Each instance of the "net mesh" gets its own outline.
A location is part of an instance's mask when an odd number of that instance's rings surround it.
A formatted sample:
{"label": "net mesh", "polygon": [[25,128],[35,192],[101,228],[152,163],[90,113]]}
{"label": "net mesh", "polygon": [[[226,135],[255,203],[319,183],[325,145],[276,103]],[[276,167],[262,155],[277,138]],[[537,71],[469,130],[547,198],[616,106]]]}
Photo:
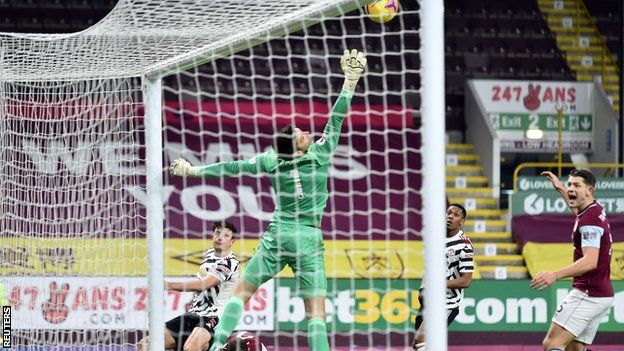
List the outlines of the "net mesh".
{"label": "net mesh", "polygon": [[179,0],[152,1],[147,0],[121,0],[109,14],[98,23],[84,31],[73,34],[45,35],[33,34],[5,34],[0,36],[2,50],[0,70],[4,80],[59,79],[137,76],[167,70],[173,70],[182,65],[191,65],[214,58],[246,45],[250,40],[274,31],[281,32],[306,24],[306,19],[327,12],[339,12],[342,5],[357,6],[352,0],[333,1],[305,0],[276,1],[269,3],[257,0],[220,1],[214,0],[185,1]]}
{"label": "net mesh", "polygon": [[[17,345],[73,345],[79,348],[131,348],[147,329],[144,108],[140,93],[140,76],[164,73],[163,148],[165,165],[181,156],[195,165],[249,158],[269,148],[275,129],[291,122],[319,138],[343,80],[338,61],[344,48],[356,48],[367,53],[368,68],[357,89],[330,172],[328,205],[322,222],[328,282],[328,328],[332,349],[378,346],[388,349],[409,345],[416,302],[415,279],[422,275],[420,236],[420,103],[418,3],[404,0],[395,19],[383,25],[369,20],[357,1],[140,1],[122,0],[108,16],[89,30],[69,35],[32,35],[0,34],[0,206],[0,242],[3,251],[2,282],[7,288],[14,313],[14,340]],[[165,275],[170,279],[188,279],[195,274],[209,243],[212,222],[229,218],[241,232],[233,250],[243,263],[251,256],[271,218],[275,198],[267,178],[244,176],[217,180],[177,179],[165,175],[163,191],[165,202]],[[291,271],[287,269],[260,289],[247,306],[238,328],[255,332],[268,347],[279,350],[299,349],[307,345],[303,303]],[[184,312],[192,298],[192,293],[165,292],[165,320]]]}
{"label": "net mesh", "polygon": [[13,313],[12,324],[16,344],[30,346],[72,343],[111,342],[120,338],[111,327],[120,324],[143,330],[148,320],[144,309],[133,311],[128,299],[136,297],[134,288],[145,290],[145,278],[139,285],[124,276],[145,276],[145,213],[143,204],[131,194],[144,191],[144,158],[136,79],[109,80],[12,82],[3,84],[1,92],[0,147],[2,158],[0,190],[0,216],[3,282]]}
{"label": "net mesh", "polygon": [[[356,91],[330,171],[328,204],[321,227],[325,241],[328,288],[328,327],[333,349],[376,346],[385,349],[410,346],[412,325],[417,305],[415,279],[422,274],[420,236],[420,126],[416,118],[419,106],[417,7],[404,5],[398,16],[386,25],[375,24],[359,9],[334,18],[318,18],[319,23],[279,38],[267,37],[263,43],[165,78],[165,157],[169,162],[181,156],[194,165],[205,165],[217,162],[249,159],[271,147],[275,131],[291,122],[319,139],[342,84],[343,76],[339,63],[344,48],[355,48],[366,51],[369,66]],[[212,222],[226,218],[234,222],[241,232],[233,250],[244,263],[249,259],[270,222],[274,206],[274,194],[269,177],[244,175],[214,180],[180,179],[167,176],[166,235],[170,257],[199,257],[210,236]],[[301,292],[290,269],[286,267],[247,307],[238,329],[257,331],[262,342],[281,350],[307,348],[307,329]],[[196,269],[189,259],[186,265],[169,271],[173,275],[187,275]]]}

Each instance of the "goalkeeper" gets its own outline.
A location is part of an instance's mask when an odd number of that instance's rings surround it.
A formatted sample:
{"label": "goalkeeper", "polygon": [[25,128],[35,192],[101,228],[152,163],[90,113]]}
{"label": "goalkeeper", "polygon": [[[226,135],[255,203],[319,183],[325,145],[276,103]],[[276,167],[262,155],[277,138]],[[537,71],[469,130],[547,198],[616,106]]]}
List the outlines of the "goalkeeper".
{"label": "goalkeeper", "polygon": [[218,178],[235,176],[243,173],[252,174],[263,173],[269,176],[276,195],[276,205],[272,220],[234,289],[232,296],[226,305],[220,321],[215,332],[212,350],[220,350],[238,323],[245,304],[259,286],[276,275],[288,264],[292,269],[305,304],[306,316],[308,320],[308,342],[311,350],[329,350],[325,318],[325,299],[327,286],[324,262],[324,246],[320,224],[328,197],[327,182],[331,157],[338,143],[343,122],[359,79],[366,65],[366,59],[362,52],[345,50],[340,62],[345,78],[342,90],[331,112],[331,116],[320,139],[313,143],[310,134],[292,125],[280,129],[274,139],[273,148],[248,160],[218,163],[201,167],[194,167],[182,159],[175,160],[170,167],[170,173],[175,176]]}

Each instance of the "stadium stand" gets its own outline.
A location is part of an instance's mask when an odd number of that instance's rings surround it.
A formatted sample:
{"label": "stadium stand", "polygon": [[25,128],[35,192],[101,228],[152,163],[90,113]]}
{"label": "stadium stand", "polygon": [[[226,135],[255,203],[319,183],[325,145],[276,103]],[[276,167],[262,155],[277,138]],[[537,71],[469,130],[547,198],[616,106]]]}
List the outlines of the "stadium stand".
{"label": "stadium stand", "polygon": [[[561,80],[574,80],[576,75],[562,50],[561,39],[552,29],[559,12],[549,9],[547,0],[521,2],[508,0],[494,2],[446,0],[445,29],[446,87],[446,118],[447,130],[462,133],[465,129],[463,110],[465,80],[472,78]],[[260,100],[274,95],[291,96],[291,86],[305,94],[309,88],[309,79],[302,78],[290,84],[287,65],[278,58],[272,58],[270,53],[278,53],[288,46],[295,58],[292,62],[293,71],[304,73],[308,67],[303,56],[305,50],[324,51],[322,40],[310,40],[307,47],[294,36],[261,44],[233,57],[223,58],[196,68],[201,76],[218,78],[201,80],[201,90],[208,91],[218,88],[221,94],[233,95],[235,91],[250,91],[254,88]],[[520,269],[523,263],[513,245],[511,235],[502,224],[502,214],[499,204],[493,199],[481,196],[478,187],[487,187],[488,181],[483,175],[475,155],[470,153],[470,146],[449,145],[447,150],[451,155],[459,151],[460,165],[447,167],[449,197],[454,201],[464,201],[477,195],[477,206],[471,221],[485,221],[488,231],[484,233],[469,233],[477,245],[477,252],[482,254],[486,243],[497,243],[505,256],[494,258],[480,256],[480,270],[491,271],[499,265]],[[69,32],[82,30],[103,18],[115,4],[114,0],[28,1],[0,0],[0,30],[26,32]],[[373,69],[384,65],[389,72],[396,71],[397,75],[388,74],[376,76],[371,73],[368,81],[371,86],[385,86],[389,90],[401,83],[399,74],[403,63],[399,57],[369,55],[369,64]],[[619,16],[610,12],[613,6],[596,1],[588,1],[588,6],[601,28],[605,28],[607,41],[614,47],[616,40],[609,39],[614,27],[621,22]],[[197,83],[193,74],[167,77],[166,83],[175,89],[183,87],[192,91]],[[329,22],[327,30],[338,35],[365,25],[354,19],[343,27],[337,22]],[[384,45],[392,47],[401,45],[397,36],[395,41],[390,37],[384,44],[374,37],[367,41],[367,52],[377,52]],[[457,176],[468,177],[470,192],[452,193]],[[317,93],[328,92],[327,81],[323,79],[311,79]],[[392,104],[393,100],[402,98],[395,95],[382,95],[373,98],[371,102]],[[306,35],[313,37],[323,31],[320,24],[305,29]],[[421,84],[416,75],[408,81],[415,88]],[[419,65],[417,54],[409,58],[414,68]],[[279,77],[271,84],[266,78],[271,72]],[[318,62],[314,64],[325,70],[325,62]],[[408,26],[418,26],[416,17]],[[517,277],[527,277],[524,270]],[[255,65],[248,59],[252,54]],[[493,277],[486,273],[483,277]]]}
{"label": "stadium stand", "polygon": [[[564,1],[564,9],[553,9],[553,0],[525,1],[473,1],[445,0],[446,118],[447,130],[462,133],[465,129],[463,112],[465,80],[473,78],[560,80],[593,79],[578,62],[579,55],[598,51],[593,46],[584,50],[575,46],[567,45],[566,28],[560,25],[575,1]],[[295,37],[258,45],[232,58],[225,58],[196,68],[202,77],[212,77],[219,71],[218,79],[201,79],[202,90],[214,90],[217,86],[222,94],[233,94],[234,90],[247,91],[253,86],[260,99],[275,92],[289,94],[291,85],[287,76],[288,68],[279,58],[272,58],[270,53],[278,53],[288,46],[294,55],[301,54],[300,63],[296,57],[292,62],[294,72],[307,69],[303,56],[306,51],[319,52],[324,51],[323,40],[310,40],[307,47]],[[491,262],[517,270],[523,266],[510,234],[502,225],[504,212],[496,200],[482,195],[488,182],[479,169],[478,155],[472,154],[470,145],[463,145],[461,136],[452,141],[460,144],[449,144],[447,152],[460,160],[457,165],[447,167],[450,202],[463,202],[475,198],[476,208],[471,217],[471,221],[486,221],[486,227],[496,229],[482,233],[469,232],[477,247],[477,253],[483,255],[486,243],[498,244],[500,254],[496,259],[479,255],[481,272],[494,271]],[[0,31],[64,33],[83,30],[104,17],[117,2],[113,0],[25,0],[0,0]],[[590,19],[595,22],[611,52],[619,52],[621,16],[612,9],[622,5],[616,0],[601,1],[585,1],[588,17],[580,22],[593,30]],[[385,65],[387,70],[400,72],[402,63],[400,58],[370,55],[369,64],[373,71]],[[167,77],[167,85],[192,89],[197,83],[193,74]],[[387,86],[387,91],[400,82],[400,75],[371,75],[369,81],[371,85]],[[391,38],[385,42],[369,39],[365,50],[378,53],[383,46],[400,46],[400,42]],[[458,176],[469,177],[466,190],[456,190],[455,183]],[[326,79],[313,79],[311,83],[321,92],[328,91]],[[294,87],[305,94],[310,83],[306,78],[295,82]],[[312,37],[322,32],[319,24],[306,29],[307,35]],[[265,77],[272,72],[285,77],[275,79],[272,86]],[[408,63],[417,68],[420,59],[415,55],[407,58]],[[401,98],[394,95],[374,97],[379,102]],[[363,24],[354,20],[346,24],[347,31]],[[343,31],[338,23],[330,23],[328,31]],[[414,87],[420,86],[419,77],[409,80]],[[414,18],[406,25],[416,27],[418,19]],[[228,76],[232,71],[234,66],[237,76]],[[523,269],[517,277],[527,277]],[[324,68],[325,63],[319,60],[318,66]],[[591,39],[590,44],[597,45],[598,41]],[[249,56],[254,56],[252,66]],[[492,276],[485,272],[484,278]]]}
{"label": "stadium stand", "polygon": [[[553,220],[561,237],[536,237],[535,227],[548,218],[525,218],[513,223],[514,234],[505,226],[505,214],[498,200],[492,197],[487,178],[471,145],[464,144],[462,135],[466,128],[464,117],[464,90],[466,80],[474,78],[499,79],[525,79],[571,81],[592,81],[595,75],[603,72],[594,69],[603,62],[603,41],[610,53],[620,53],[622,19],[620,15],[622,3],[618,0],[583,0],[586,10],[581,21],[582,31],[590,36],[587,47],[580,46],[572,38],[563,23],[575,11],[577,4],[575,0],[565,0],[563,9],[554,9],[554,0],[502,0],[498,1],[476,0],[445,0],[446,127],[452,137],[447,147],[447,195],[450,202],[471,203],[466,230],[474,243],[479,274],[482,279],[502,278],[499,274],[504,271],[507,278],[527,279],[534,268],[534,261],[525,263],[522,253],[527,241],[545,240],[568,245],[570,217]],[[261,44],[232,57],[222,58],[196,68],[191,72],[166,78],[165,84],[175,89],[218,91],[226,97],[238,91],[249,93],[253,90],[258,101],[271,101],[275,95],[290,99],[293,87],[300,93],[307,94],[311,83],[316,93],[323,94],[329,91],[327,79],[294,78],[292,85],[286,63],[271,53],[282,53],[288,45],[293,56],[292,71],[304,74],[308,68],[302,55],[307,51],[323,52],[333,39],[307,41],[307,45],[294,37]],[[34,33],[65,33],[83,30],[103,18],[118,1],[114,0],[0,0],[0,31]],[[403,58],[369,54],[368,63],[372,73],[384,66],[389,74],[379,75],[369,74],[368,83],[379,91],[392,89],[402,83],[399,73],[405,67],[420,67],[418,54]],[[415,108],[420,108],[420,97],[402,97],[391,94],[379,94],[370,98],[371,104],[392,104],[396,99],[407,98]],[[613,65],[602,78],[617,107],[617,66]],[[369,24],[353,20],[342,25],[330,22],[326,29],[340,37],[351,28]],[[390,40],[382,43],[374,38],[367,40],[367,52],[379,52],[383,46],[400,47],[402,43],[387,36]],[[538,336],[528,339],[521,335],[509,343],[538,343],[542,336],[541,331]],[[406,79],[413,89],[420,86],[420,77],[407,75]],[[305,29],[307,35],[312,37],[322,32],[319,24]],[[483,337],[483,333],[476,338],[466,334],[461,343],[478,343]],[[325,61],[311,63],[321,71],[337,67],[325,67]],[[418,18],[414,17],[404,26],[418,28]],[[585,56],[592,57],[592,65],[582,65]],[[487,254],[493,244],[497,255]],[[165,98],[179,98],[182,94],[168,96],[165,90]],[[336,45],[344,45],[343,39],[336,39]],[[464,187],[457,187],[458,182],[465,181]],[[211,78],[197,81],[196,76]],[[244,57],[252,56],[254,64]],[[188,99],[196,99],[195,95],[189,94]],[[413,165],[421,167],[419,159]],[[514,169],[503,166],[502,171]],[[267,79],[270,74],[278,78]],[[392,29],[392,21],[386,27]],[[616,225],[624,226],[620,220]]]}
{"label": "stadium stand", "polygon": [[[601,28],[596,25],[596,20],[588,10],[585,2],[581,1],[554,2],[550,0],[540,0],[539,4],[542,11],[546,16],[549,26],[556,36],[558,45],[565,53],[566,60],[570,68],[575,71],[577,80],[583,82],[592,82],[598,77],[604,82],[603,86],[605,91],[612,101],[615,109],[619,110],[619,72],[616,59],[612,55],[612,50],[609,50],[610,35],[612,28],[603,24],[603,29],[609,32],[601,32]],[[586,3],[591,5],[597,10],[608,8],[596,1]],[[615,6],[610,8],[612,13]],[[618,18],[612,14],[611,18]]]}
{"label": "stadium stand", "polygon": [[[546,18],[540,10],[536,1],[521,2],[506,0],[497,2],[449,0],[445,2],[446,8],[445,22],[446,72],[447,130],[465,131],[463,116],[464,85],[466,79],[476,78],[505,79],[575,80],[575,74],[567,64],[562,51],[558,48],[555,36],[549,28]],[[540,60],[526,60],[530,57],[535,58],[539,56]]]}
{"label": "stadium stand", "polygon": [[595,22],[603,37],[611,53],[617,57],[621,51],[621,24],[622,2],[615,0],[605,0],[599,1],[594,0],[590,1],[584,1],[592,18]]}

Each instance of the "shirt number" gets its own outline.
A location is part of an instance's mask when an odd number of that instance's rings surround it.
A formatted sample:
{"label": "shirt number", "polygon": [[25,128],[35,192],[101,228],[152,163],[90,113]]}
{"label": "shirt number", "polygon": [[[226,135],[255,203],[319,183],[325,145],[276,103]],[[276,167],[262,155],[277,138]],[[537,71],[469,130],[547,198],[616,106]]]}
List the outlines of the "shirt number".
{"label": "shirt number", "polygon": [[295,169],[290,171],[290,175],[293,177],[295,184],[295,196],[299,199],[303,199],[304,195],[300,177],[298,170]]}

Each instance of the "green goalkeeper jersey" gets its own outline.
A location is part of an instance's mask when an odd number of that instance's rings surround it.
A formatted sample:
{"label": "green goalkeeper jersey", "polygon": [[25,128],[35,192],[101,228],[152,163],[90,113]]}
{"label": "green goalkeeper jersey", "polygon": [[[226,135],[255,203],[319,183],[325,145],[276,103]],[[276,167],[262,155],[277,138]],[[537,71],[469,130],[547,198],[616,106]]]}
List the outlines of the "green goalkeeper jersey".
{"label": "green goalkeeper jersey", "polygon": [[264,173],[269,176],[276,195],[276,205],[272,221],[276,223],[283,223],[319,227],[328,197],[327,182],[331,157],[338,143],[343,122],[352,98],[350,94],[342,92],[334,105],[321,138],[310,145],[305,155],[291,160],[279,159],[273,149],[246,160],[217,163],[199,168],[198,176],[211,178],[230,177],[245,173],[252,174]]}

